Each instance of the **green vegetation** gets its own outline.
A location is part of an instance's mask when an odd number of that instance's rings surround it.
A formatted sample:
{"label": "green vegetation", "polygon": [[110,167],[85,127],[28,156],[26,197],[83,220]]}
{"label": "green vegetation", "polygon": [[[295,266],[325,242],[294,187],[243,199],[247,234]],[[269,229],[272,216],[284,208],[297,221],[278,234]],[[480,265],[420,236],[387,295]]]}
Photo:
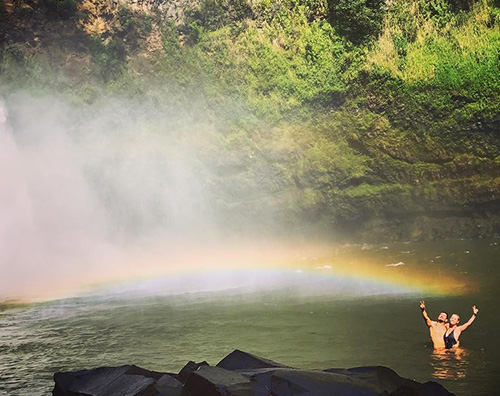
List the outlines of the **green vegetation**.
{"label": "green vegetation", "polygon": [[384,12],[385,0],[330,0],[330,16],[331,23],[337,28],[338,32],[354,43],[359,44],[372,40],[377,37],[382,27]]}
{"label": "green vegetation", "polygon": [[77,16],[78,4],[78,0],[42,0],[41,4],[46,10],[48,16],[52,18],[61,19],[68,19]]}
{"label": "green vegetation", "polygon": [[[489,188],[492,202],[498,188],[500,148],[497,134],[500,127],[500,10],[498,2],[487,0],[280,0],[202,0],[197,7],[184,10],[184,18],[174,21],[155,14],[142,14],[121,5],[107,21],[107,30],[89,33],[80,52],[91,59],[91,68],[84,82],[64,85],[64,67],[51,83],[38,69],[46,70],[40,49],[32,50],[21,42],[3,45],[0,82],[5,84],[4,92],[22,85],[40,85],[88,101],[99,91],[101,96],[110,92],[183,105],[195,98],[206,103],[203,120],[216,126],[221,135],[216,149],[230,157],[233,153],[257,154],[256,167],[264,164],[277,172],[268,194],[287,191],[287,215],[311,217],[330,211],[333,219],[361,216],[377,208],[416,212],[449,202],[452,207],[465,182],[469,183],[467,194],[474,202],[474,191],[482,195]],[[44,0],[62,20],[80,11],[75,0]],[[256,171],[235,175],[238,184],[258,185]],[[150,48],[154,36],[161,46]],[[214,181],[214,190],[221,186]]]}

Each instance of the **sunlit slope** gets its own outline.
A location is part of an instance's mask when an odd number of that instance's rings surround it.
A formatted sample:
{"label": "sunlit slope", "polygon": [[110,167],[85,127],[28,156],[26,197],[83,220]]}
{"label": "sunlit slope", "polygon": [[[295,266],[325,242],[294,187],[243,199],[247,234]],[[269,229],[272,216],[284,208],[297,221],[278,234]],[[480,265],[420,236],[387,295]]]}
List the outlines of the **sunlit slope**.
{"label": "sunlit slope", "polygon": [[[426,1],[381,1],[247,2],[243,0],[182,2],[175,13],[165,3],[132,6],[125,2],[113,8],[100,1],[47,1],[5,3],[1,12],[2,61],[1,70],[2,94],[9,100],[21,89],[36,95],[56,95],[86,111],[118,97],[126,97],[131,108],[146,103],[159,112],[182,114],[193,123],[165,127],[152,116],[140,120],[135,128],[161,135],[176,128],[183,143],[204,146],[197,153],[198,165],[207,182],[207,202],[222,227],[237,231],[280,233],[340,233],[364,239],[388,240],[491,236],[498,232],[499,152],[497,133],[499,125],[499,10],[494,2]],[[146,156],[161,152],[161,146],[144,142],[121,151],[125,159],[132,150]],[[115,148],[130,145],[117,135]]]}

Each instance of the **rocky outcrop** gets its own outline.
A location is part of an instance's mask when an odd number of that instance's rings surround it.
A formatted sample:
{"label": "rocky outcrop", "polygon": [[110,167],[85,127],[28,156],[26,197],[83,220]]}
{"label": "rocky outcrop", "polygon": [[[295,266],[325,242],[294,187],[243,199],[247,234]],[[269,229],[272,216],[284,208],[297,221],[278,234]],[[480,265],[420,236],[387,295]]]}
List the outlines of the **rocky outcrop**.
{"label": "rocky outcrop", "polygon": [[112,396],[133,395],[139,396],[158,395],[178,396],[182,388],[182,384],[173,376],[165,373],[151,371],[132,365],[116,367],[105,367],[88,370],[83,370],[74,372],[58,373],[54,374],[55,387],[53,391],[53,396]]}
{"label": "rocky outcrop", "polygon": [[199,363],[190,362],[177,374],[154,372],[134,366],[108,367],[72,372],[56,373],[54,376],[55,384],[53,396],[235,396],[454,396],[436,382],[421,383],[401,377],[390,368],[378,366],[362,367],[347,369],[299,370],[236,349],[214,367],[205,362]]}
{"label": "rocky outcrop", "polygon": [[168,19],[175,21],[175,23],[180,23],[183,21],[185,10],[196,8],[199,4],[199,0],[111,0],[111,3],[114,7],[125,6],[129,7],[134,10],[144,12],[154,12]]}
{"label": "rocky outcrop", "polygon": [[244,370],[266,368],[290,368],[288,367],[276,362],[253,355],[249,353],[238,350],[235,350],[230,354],[220,361],[216,366],[228,370]]}

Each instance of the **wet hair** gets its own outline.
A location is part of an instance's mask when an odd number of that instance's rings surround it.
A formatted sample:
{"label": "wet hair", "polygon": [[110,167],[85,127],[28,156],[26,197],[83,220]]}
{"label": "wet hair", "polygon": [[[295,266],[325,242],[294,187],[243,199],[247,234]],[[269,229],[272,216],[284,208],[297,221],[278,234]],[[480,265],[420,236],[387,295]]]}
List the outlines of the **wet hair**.
{"label": "wet hair", "polygon": [[440,314],[443,313],[446,315],[446,320],[450,319],[449,318],[449,314],[445,311],[441,311]]}

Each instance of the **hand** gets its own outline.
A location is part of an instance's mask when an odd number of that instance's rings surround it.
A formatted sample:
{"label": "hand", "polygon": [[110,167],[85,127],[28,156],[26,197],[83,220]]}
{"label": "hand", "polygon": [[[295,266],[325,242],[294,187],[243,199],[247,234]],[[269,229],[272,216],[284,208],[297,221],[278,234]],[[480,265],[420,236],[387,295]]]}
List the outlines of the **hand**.
{"label": "hand", "polygon": [[425,310],[426,306],[425,308],[425,301],[423,300],[421,301],[420,302],[420,308],[423,310]]}
{"label": "hand", "polygon": [[472,308],[474,316],[475,314],[476,316],[479,310],[476,308],[475,304]]}

